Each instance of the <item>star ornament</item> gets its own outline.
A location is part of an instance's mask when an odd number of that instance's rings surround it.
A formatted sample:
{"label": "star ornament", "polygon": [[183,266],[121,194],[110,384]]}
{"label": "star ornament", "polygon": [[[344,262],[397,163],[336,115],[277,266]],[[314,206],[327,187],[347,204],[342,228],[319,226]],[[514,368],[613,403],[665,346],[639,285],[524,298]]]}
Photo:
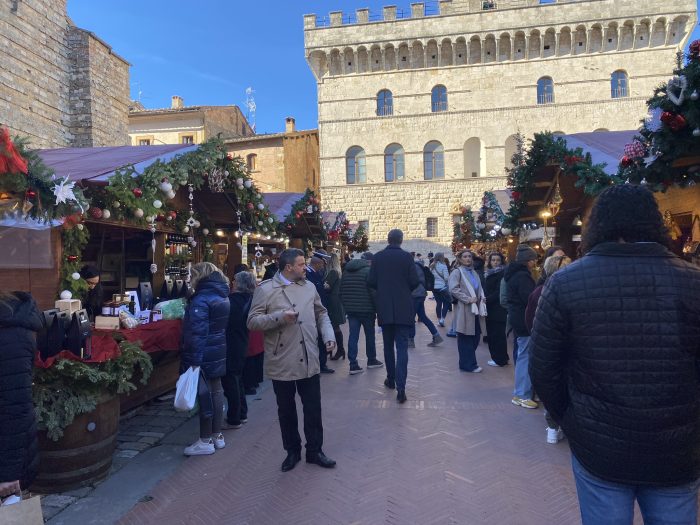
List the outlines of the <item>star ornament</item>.
{"label": "star ornament", "polygon": [[68,177],[63,178],[65,179],[59,179],[56,183],[53,189],[54,194],[56,199],[56,204],[67,203],[70,201],[77,201],[74,192],[75,182],[69,182]]}

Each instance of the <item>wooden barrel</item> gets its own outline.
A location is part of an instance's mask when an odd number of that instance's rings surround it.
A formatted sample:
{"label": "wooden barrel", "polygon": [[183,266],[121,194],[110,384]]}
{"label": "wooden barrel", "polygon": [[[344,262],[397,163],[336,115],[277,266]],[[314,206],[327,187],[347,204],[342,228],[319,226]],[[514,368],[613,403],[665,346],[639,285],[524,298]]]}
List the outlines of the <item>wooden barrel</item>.
{"label": "wooden barrel", "polygon": [[39,433],[40,462],[38,475],[32,487],[33,491],[41,493],[52,493],[61,492],[89,485],[106,477],[112,465],[112,458],[116,443],[120,412],[119,396],[105,396],[100,399],[94,411],[77,416],[71,425],[65,429],[63,437],[58,441],[51,441],[43,431]]}

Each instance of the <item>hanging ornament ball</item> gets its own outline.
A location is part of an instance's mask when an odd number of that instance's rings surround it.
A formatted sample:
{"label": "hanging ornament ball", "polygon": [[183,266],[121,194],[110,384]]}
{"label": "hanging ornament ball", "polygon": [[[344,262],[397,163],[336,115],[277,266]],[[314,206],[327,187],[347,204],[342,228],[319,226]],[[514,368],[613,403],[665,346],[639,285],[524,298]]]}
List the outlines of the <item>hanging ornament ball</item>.
{"label": "hanging ornament ball", "polygon": [[79,258],[78,256],[74,255],[68,255],[67,258],[68,262],[77,262]]}
{"label": "hanging ornament ball", "polygon": [[243,186],[244,182],[244,179],[242,178],[237,178],[236,180],[236,184],[239,186]]}
{"label": "hanging ornament ball", "polygon": [[152,274],[153,274],[157,273],[158,269],[157,265],[155,264],[151,264],[150,266],[150,270]]}
{"label": "hanging ornament ball", "polygon": [[90,215],[95,219],[99,219],[102,218],[103,214],[102,210],[98,207],[94,207],[89,210]]}
{"label": "hanging ornament ball", "polygon": [[[213,250],[214,249],[209,249],[208,251],[208,255],[209,253],[210,255],[214,253]],[[239,244],[238,246],[240,246]]]}
{"label": "hanging ornament ball", "polygon": [[249,203],[248,202],[247,207],[249,210],[253,210],[254,209],[254,205],[253,203]]}
{"label": "hanging ornament ball", "polygon": [[268,220],[268,223],[272,224],[274,221],[275,220],[271,217],[270,217],[266,220]]}
{"label": "hanging ornament ball", "polygon": [[629,156],[626,155],[622,157],[621,161],[621,165],[626,168],[631,166],[633,163],[633,159]]}
{"label": "hanging ornament ball", "polygon": [[171,192],[173,188],[171,184],[166,180],[166,181],[160,183],[160,188],[162,192],[167,194]]}
{"label": "hanging ornament ball", "polygon": [[145,218],[146,222],[151,223],[155,221],[155,217],[153,216],[146,216]]}
{"label": "hanging ornament ball", "polygon": [[153,202],[153,206],[157,209],[159,209],[161,208],[163,204],[162,201],[158,200],[154,200]]}
{"label": "hanging ornament ball", "polygon": [[77,226],[78,230],[82,231],[84,229],[84,225],[82,224],[77,224]]}
{"label": "hanging ornament ball", "polygon": [[258,226],[262,226],[263,224],[263,222],[261,221],[257,221]]}
{"label": "hanging ornament ball", "polygon": [[193,227],[194,226],[196,228],[200,228],[201,224],[200,221],[196,220],[195,219]]}
{"label": "hanging ornament ball", "polygon": [[134,210],[134,216],[138,218],[142,218],[144,215],[144,211],[140,208],[136,208],[138,209]]}
{"label": "hanging ornament ball", "polygon": [[693,130],[693,136],[696,137],[700,137],[700,128],[697,128]]}
{"label": "hanging ornament ball", "polygon": [[166,216],[166,220],[169,222],[173,220],[173,216],[170,214],[169,214]]}
{"label": "hanging ornament ball", "polygon": [[245,180],[244,185],[247,188],[251,188],[252,184],[252,181],[250,180]]}
{"label": "hanging ornament ball", "polygon": [[190,244],[193,248],[197,246],[197,241],[194,240],[190,242]]}
{"label": "hanging ornament ball", "polygon": [[700,100],[700,92],[699,94],[697,90],[694,90],[690,96],[690,99],[693,101],[697,101],[699,98]]}
{"label": "hanging ornament ball", "polygon": [[202,231],[202,233],[205,237],[206,236],[209,234],[209,230],[206,228],[205,227]]}
{"label": "hanging ornament ball", "polygon": [[102,213],[102,218],[105,219],[105,220],[110,218],[111,217],[111,213],[109,210],[105,209]]}
{"label": "hanging ornament ball", "polygon": [[185,226],[182,228],[182,232],[184,233],[188,233],[190,230],[191,229],[187,226]]}
{"label": "hanging ornament ball", "polygon": [[63,290],[60,294],[60,298],[63,300],[70,300],[72,297],[72,292],[68,290]]}
{"label": "hanging ornament ball", "polygon": [[264,205],[261,203],[260,202],[257,206],[258,209],[262,211],[264,209]]}
{"label": "hanging ornament ball", "polygon": [[113,206],[116,209],[120,208],[121,205],[119,201],[114,201]]}
{"label": "hanging ornament ball", "polygon": [[75,272],[71,274],[71,278],[76,281],[80,279],[81,277],[80,273],[76,272]]}
{"label": "hanging ornament ball", "polygon": [[137,198],[141,198],[143,194],[143,191],[139,188],[134,188],[132,191],[133,195]]}
{"label": "hanging ornament ball", "polygon": [[174,191],[170,190],[166,195],[166,196],[168,199],[172,199],[175,198],[176,195]]}

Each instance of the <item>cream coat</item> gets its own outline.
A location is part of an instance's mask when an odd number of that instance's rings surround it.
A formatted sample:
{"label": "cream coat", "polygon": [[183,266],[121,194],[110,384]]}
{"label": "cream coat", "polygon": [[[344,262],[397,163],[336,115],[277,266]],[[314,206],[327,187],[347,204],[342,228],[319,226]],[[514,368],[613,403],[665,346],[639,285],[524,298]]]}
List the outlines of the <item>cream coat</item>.
{"label": "cream coat", "polygon": [[[475,320],[478,316],[482,335],[486,335],[485,318],[487,314],[485,296],[483,290],[483,286],[479,285],[478,290],[476,292],[468,279],[464,278],[460,268],[456,268],[450,275],[449,280],[449,289],[451,296],[459,301],[454,306],[454,314],[456,321],[456,331],[465,335],[475,335]],[[467,301],[478,296],[479,299],[478,303],[471,304]],[[474,276],[478,277],[476,273],[473,273]]]}
{"label": "cream coat", "polygon": [[[312,283],[303,279],[298,282],[286,285],[278,272],[271,280],[265,281],[257,288],[254,294],[247,322],[248,329],[264,332],[265,355],[264,359],[266,375],[273,380],[290,381],[308,378],[320,373],[319,354],[317,336],[320,331],[324,342],[335,341],[333,329],[326,309],[322,304],[315,287]],[[293,310],[299,312],[298,321],[292,325],[284,322],[283,311]]]}

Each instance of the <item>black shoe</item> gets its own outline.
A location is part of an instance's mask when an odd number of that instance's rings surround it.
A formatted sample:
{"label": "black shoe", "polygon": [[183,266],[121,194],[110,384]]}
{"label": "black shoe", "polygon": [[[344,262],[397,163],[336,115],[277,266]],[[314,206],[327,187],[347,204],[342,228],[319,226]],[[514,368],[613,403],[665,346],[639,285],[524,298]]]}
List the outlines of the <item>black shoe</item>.
{"label": "black shoe", "polygon": [[390,389],[394,389],[395,387],[395,383],[393,380],[389,380],[387,377],[384,382],[385,387],[389,388]]}
{"label": "black shoe", "polygon": [[327,367],[322,367],[320,371],[322,373],[330,374],[335,373],[335,370]]}
{"label": "black shoe", "polygon": [[372,359],[367,361],[367,368],[378,368],[383,367],[383,363],[380,361],[376,359]]}
{"label": "black shoe", "polygon": [[318,465],[324,468],[332,468],[336,466],[336,462],[328,457],[321,451],[306,455],[306,462]]}
{"label": "black shoe", "polygon": [[365,371],[356,363],[354,363],[350,365],[349,374],[352,375],[363,373]]}
{"label": "black shoe", "polygon": [[285,472],[292,470],[301,459],[300,452],[288,452],[287,457],[282,464],[281,469],[284,473]]}
{"label": "black shoe", "polygon": [[407,401],[407,398],[404,390],[398,390],[397,397],[397,401],[402,404],[403,403]]}

